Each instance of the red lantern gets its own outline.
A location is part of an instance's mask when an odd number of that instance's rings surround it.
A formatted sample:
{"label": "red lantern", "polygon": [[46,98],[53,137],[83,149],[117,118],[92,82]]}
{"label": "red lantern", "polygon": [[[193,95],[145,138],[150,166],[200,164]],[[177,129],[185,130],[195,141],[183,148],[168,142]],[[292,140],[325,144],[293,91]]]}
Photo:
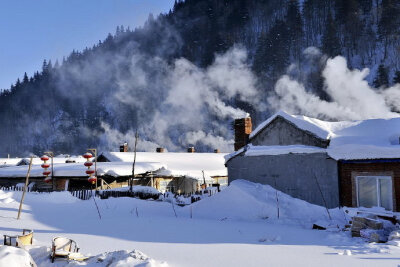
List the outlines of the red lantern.
{"label": "red lantern", "polygon": [[95,173],[95,171],[93,170],[88,169],[87,171],[86,169],[86,174],[90,175]]}
{"label": "red lantern", "polygon": [[44,174],[42,175],[47,176],[51,174],[51,171],[47,171],[47,170],[42,173]]}
{"label": "red lantern", "polygon": [[86,162],[85,161],[84,166],[89,167],[93,165],[93,162]]}
{"label": "red lantern", "polygon": [[83,157],[87,159],[89,159],[93,157],[94,156],[90,153],[88,152],[84,154]]}
{"label": "red lantern", "polygon": [[90,176],[88,179],[89,182],[93,184],[96,182],[97,178],[98,177]]}
{"label": "red lantern", "polygon": [[46,177],[44,180],[44,182],[49,183],[53,180],[52,179],[51,177]]}
{"label": "red lantern", "polygon": [[50,164],[45,163],[40,166],[45,169],[46,169],[50,167]]}
{"label": "red lantern", "polygon": [[42,161],[46,161],[49,160],[49,157],[45,155],[44,155],[40,158]]}

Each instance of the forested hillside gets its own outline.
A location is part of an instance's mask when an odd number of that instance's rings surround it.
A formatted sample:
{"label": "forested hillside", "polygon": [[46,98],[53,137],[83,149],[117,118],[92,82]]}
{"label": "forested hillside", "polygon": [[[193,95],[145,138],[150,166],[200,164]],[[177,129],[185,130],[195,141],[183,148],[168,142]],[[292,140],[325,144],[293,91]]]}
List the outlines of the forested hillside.
{"label": "forested hillside", "polygon": [[[400,2],[392,0],[285,0],[188,0],[176,2],[171,11],[154,19],[151,14],[143,27],[132,30],[125,26],[118,26],[115,32],[94,46],[81,51],[74,51],[60,62],[44,61],[43,68],[31,77],[26,75],[0,94],[0,157],[9,153],[14,156],[32,153],[39,154],[46,150],[52,150],[58,153],[82,153],[88,146],[115,150],[120,142],[128,141],[132,145],[135,129],[140,133],[139,150],[153,150],[158,145],[177,151],[194,144],[199,151],[209,151],[217,147],[225,151],[232,150],[232,136],[231,123],[233,118],[243,116],[248,112],[257,124],[274,110],[267,100],[271,95],[276,82],[284,73],[305,84],[306,90],[330,102],[330,96],[323,90],[324,82],[320,76],[327,58],[341,55],[346,58],[349,68],[370,68],[369,83],[380,90],[400,82]],[[310,47],[321,49],[317,61],[310,60],[310,50],[316,55],[318,50]]]}

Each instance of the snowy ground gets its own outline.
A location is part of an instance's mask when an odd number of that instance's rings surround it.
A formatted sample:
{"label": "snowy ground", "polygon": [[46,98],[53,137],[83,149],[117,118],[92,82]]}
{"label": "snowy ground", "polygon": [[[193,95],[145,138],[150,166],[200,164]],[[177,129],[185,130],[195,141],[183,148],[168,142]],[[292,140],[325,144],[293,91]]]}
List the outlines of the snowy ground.
{"label": "snowy ground", "polygon": [[[22,228],[34,229],[34,247],[28,249],[38,266],[51,266],[46,247],[50,247],[52,238],[56,236],[64,236],[74,239],[80,245],[82,254],[95,256],[102,253],[123,250],[124,251],[102,256],[105,260],[117,259],[119,263],[113,266],[132,266],[136,264],[144,266],[241,266],[397,266],[400,262],[400,248],[383,244],[369,244],[359,238],[351,238],[349,232],[310,230],[311,224],[316,221],[329,223],[325,209],[287,196],[279,192],[280,220],[277,219],[276,198],[275,192],[272,188],[243,181],[236,181],[221,193],[186,207],[174,206],[177,214],[176,219],[172,204],[165,202],[147,201],[130,198],[112,198],[105,200],[96,199],[102,218],[100,219],[93,199],[84,201],[75,198],[66,192],[48,194],[28,193],[25,199],[24,209],[20,220],[15,220],[21,192],[0,192],[0,234],[18,234]],[[330,210],[335,224],[343,224],[346,216],[342,210]],[[107,266],[105,262],[97,264],[97,256],[86,264],[90,266]],[[138,259],[137,255],[141,255],[139,250],[150,258]],[[53,266],[66,266],[60,259]],[[0,266],[5,266],[0,260]]]}

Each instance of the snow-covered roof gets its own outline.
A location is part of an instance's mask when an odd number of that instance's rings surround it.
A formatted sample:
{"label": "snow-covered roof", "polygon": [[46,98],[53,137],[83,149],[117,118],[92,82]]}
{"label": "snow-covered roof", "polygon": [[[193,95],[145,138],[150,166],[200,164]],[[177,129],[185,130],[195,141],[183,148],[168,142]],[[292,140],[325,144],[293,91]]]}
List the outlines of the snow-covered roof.
{"label": "snow-covered roof", "polygon": [[18,165],[16,164],[19,163],[21,159],[22,158],[0,158],[0,168],[5,167]]}
{"label": "snow-covered roof", "polygon": [[262,155],[271,155],[293,153],[306,153],[312,151],[327,152],[333,158],[338,160],[343,159],[351,160],[356,159],[373,159],[400,158],[400,146],[399,142],[400,134],[400,117],[385,119],[371,119],[359,121],[351,121],[329,122],[304,116],[292,115],[279,111],[261,124],[254,130],[250,136],[251,139],[272,122],[278,115],[294,124],[299,128],[312,133],[317,136],[323,139],[330,140],[329,147],[326,149],[310,147],[306,149],[302,146],[283,146],[279,147],[273,146],[247,146],[246,148],[231,154],[226,157],[226,161],[246,150],[245,156]]}
{"label": "snow-covered roof", "polygon": [[[53,157],[53,162],[56,163],[66,163],[67,160],[70,161],[77,163],[83,163],[87,160],[81,156],[71,156],[73,157],[66,156],[68,157],[62,156],[55,156],[57,157]],[[30,158],[20,158],[18,162],[14,165],[22,165],[29,164],[30,160]],[[34,157],[32,160],[32,165],[39,165],[43,164],[43,161],[38,157]],[[48,162],[52,162],[50,158]]]}
{"label": "snow-covered roof", "polygon": [[[224,153],[189,153],[167,152],[163,153],[141,152],[137,152],[136,162],[159,162],[166,166],[163,171],[163,175],[180,176],[188,176],[197,179],[203,179],[203,171],[206,178],[217,176],[227,176],[227,170],[225,166]],[[133,162],[134,156],[134,152],[105,152],[101,154],[112,162]]]}
{"label": "snow-covered roof", "polygon": [[[98,176],[112,176],[116,177],[121,176],[128,176],[132,174],[132,162],[97,162],[97,170]],[[87,176],[85,172],[88,169],[81,163],[54,163],[54,177],[82,177]],[[0,177],[25,177],[28,170],[28,165],[22,166],[15,166],[3,168],[0,168]],[[165,166],[158,162],[136,162],[135,167],[135,174],[140,174],[161,169]],[[40,165],[33,165],[30,173],[30,177],[43,177],[43,170]]]}
{"label": "snow-covered roof", "polygon": [[328,139],[330,136],[330,131],[326,128],[330,128],[326,125],[327,122],[316,119],[303,116],[296,116],[288,114],[283,111],[279,111],[266,120],[256,127],[256,129],[250,134],[249,138],[251,139],[259,133],[273,121],[278,117],[281,117],[294,124],[299,128],[306,131],[310,132],[319,137],[323,139]]}

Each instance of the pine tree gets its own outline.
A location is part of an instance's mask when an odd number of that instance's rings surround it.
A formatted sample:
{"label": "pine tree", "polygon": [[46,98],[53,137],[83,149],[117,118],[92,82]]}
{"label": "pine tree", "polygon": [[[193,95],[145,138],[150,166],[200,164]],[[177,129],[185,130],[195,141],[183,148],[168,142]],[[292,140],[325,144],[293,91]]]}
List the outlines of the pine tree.
{"label": "pine tree", "polygon": [[274,76],[280,75],[287,66],[289,59],[289,46],[288,41],[287,26],[285,22],[281,20],[277,20],[275,24],[267,34],[262,34],[258,41],[254,62],[253,68],[256,73],[263,73],[268,71]]}
{"label": "pine tree", "polygon": [[336,28],[336,26],[331,14],[329,14],[327,19],[326,22],[325,30],[324,34],[322,38],[322,51],[326,54],[331,57],[334,57],[341,54],[341,49],[340,42]]}
{"label": "pine tree", "polygon": [[377,74],[373,83],[376,88],[385,87],[387,87],[389,82],[388,73],[388,72],[384,65],[382,64],[380,64],[378,68]]}
{"label": "pine tree", "polygon": [[43,73],[47,72],[48,68],[48,64],[46,58],[43,62],[42,67],[42,73]]}
{"label": "pine tree", "polygon": [[28,84],[29,83],[29,79],[26,72],[25,71],[23,78],[23,82],[22,80],[23,84]]}
{"label": "pine tree", "polygon": [[388,57],[387,56],[387,49],[390,42],[393,39],[400,33],[400,20],[399,16],[400,10],[400,4],[395,0],[382,0],[382,14],[378,26],[378,33],[380,40],[384,42],[384,58]]}
{"label": "pine tree", "polygon": [[15,89],[19,89],[21,86],[21,82],[19,78],[18,78],[15,85]]}
{"label": "pine tree", "polygon": [[288,7],[285,21],[287,25],[287,32],[288,36],[287,36],[289,43],[289,49],[292,53],[295,58],[298,59],[300,55],[304,33],[303,30],[303,20],[301,16],[298,0],[290,0]]}
{"label": "pine tree", "polygon": [[400,70],[397,70],[394,75],[393,82],[393,84],[400,84]]}

